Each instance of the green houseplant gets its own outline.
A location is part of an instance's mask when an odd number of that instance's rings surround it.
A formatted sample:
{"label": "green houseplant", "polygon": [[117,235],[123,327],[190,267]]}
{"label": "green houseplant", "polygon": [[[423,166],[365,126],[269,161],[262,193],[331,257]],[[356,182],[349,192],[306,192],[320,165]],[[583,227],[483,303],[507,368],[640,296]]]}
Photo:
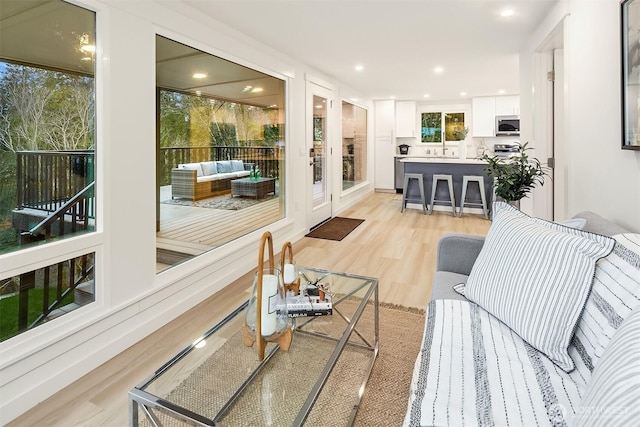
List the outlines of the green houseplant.
{"label": "green houseplant", "polygon": [[482,159],[488,162],[486,169],[488,174],[494,178],[494,188],[496,197],[517,206],[519,201],[538,185],[544,185],[545,176],[548,176],[548,169],[536,158],[530,158],[525,151],[532,149],[527,147],[528,142],[519,147],[517,154],[508,158],[484,155]]}

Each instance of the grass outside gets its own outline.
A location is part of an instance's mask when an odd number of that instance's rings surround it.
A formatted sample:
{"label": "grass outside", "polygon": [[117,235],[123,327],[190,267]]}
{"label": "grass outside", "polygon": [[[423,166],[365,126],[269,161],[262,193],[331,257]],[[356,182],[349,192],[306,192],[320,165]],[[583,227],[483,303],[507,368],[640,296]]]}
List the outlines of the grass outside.
{"label": "grass outside", "polygon": [[[18,317],[19,295],[18,294],[0,299],[0,342],[4,341],[18,334]],[[42,312],[44,289],[40,288],[36,288],[29,291],[28,324],[31,324]],[[71,291],[63,300],[61,306],[74,303],[74,295]],[[56,288],[49,288],[49,294],[50,300],[56,296]]]}

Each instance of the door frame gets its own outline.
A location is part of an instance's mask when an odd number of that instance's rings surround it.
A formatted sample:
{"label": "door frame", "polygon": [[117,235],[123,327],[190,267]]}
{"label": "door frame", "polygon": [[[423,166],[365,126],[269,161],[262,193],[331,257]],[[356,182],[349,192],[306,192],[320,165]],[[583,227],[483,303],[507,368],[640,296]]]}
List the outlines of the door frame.
{"label": "door frame", "polygon": [[[332,87],[320,80],[307,77],[306,82],[305,116],[306,154],[305,160],[307,164],[306,182],[307,196],[307,205],[306,226],[311,228],[333,217],[333,209],[332,196],[333,192],[332,177],[332,151],[335,139],[335,126],[334,107],[335,93]],[[325,152],[323,170],[324,168],[325,200],[319,205],[314,208],[313,191],[314,181],[313,177],[314,169],[310,153],[313,148],[313,138],[314,96],[319,96],[327,100],[326,111],[326,121],[324,146]]]}

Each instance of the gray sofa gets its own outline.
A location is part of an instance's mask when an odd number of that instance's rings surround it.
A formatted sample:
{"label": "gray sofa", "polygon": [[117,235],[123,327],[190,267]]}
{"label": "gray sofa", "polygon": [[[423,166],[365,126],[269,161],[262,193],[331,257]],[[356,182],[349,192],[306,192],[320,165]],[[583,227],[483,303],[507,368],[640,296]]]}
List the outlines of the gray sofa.
{"label": "gray sofa", "polygon": [[223,161],[213,161],[179,164],[177,168],[173,168],[171,172],[171,182],[172,198],[181,198],[191,200],[197,200],[210,197],[221,194],[229,193],[231,188],[230,182],[234,179],[245,178],[250,176],[250,172],[254,165],[253,163],[246,163],[241,160],[227,160]]}
{"label": "gray sofa", "polygon": [[468,300],[464,295],[467,281],[485,245],[485,237],[463,234],[446,234],[439,241],[437,253],[437,270],[433,279],[432,297],[428,306],[421,350],[416,359],[404,426],[447,425],[508,425],[513,426],[550,425],[567,426],[632,425],[640,416],[640,261],[640,235],[631,233],[592,212],[583,212],[573,217],[583,219],[583,230],[601,236],[613,236],[613,248],[607,256],[596,262],[586,298],[578,309],[579,318],[570,333],[570,345],[564,348],[574,362],[574,369],[562,368],[513,329],[478,303]]}

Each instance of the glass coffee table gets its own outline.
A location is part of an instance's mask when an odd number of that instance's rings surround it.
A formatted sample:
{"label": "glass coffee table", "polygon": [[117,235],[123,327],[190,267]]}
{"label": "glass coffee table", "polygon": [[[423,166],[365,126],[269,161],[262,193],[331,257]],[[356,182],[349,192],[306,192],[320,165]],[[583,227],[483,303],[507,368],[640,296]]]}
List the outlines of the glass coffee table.
{"label": "glass coffee table", "polygon": [[263,362],[258,361],[256,348],[243,346],[241,328],[245,319],[247,303],[239,307],[190,346],[184,349],[159,369],[149,378],[129,392],[130,426],[255,426],[352,425],[378,352],[379,324],[377,279],[310,268],[301,268],[309,282],[319,281],[328,284],[333,295],[333,314],[313,317],[299,317],[293,320],[293,340],[289,351],[281,351],[277,345],[268,342]]}

